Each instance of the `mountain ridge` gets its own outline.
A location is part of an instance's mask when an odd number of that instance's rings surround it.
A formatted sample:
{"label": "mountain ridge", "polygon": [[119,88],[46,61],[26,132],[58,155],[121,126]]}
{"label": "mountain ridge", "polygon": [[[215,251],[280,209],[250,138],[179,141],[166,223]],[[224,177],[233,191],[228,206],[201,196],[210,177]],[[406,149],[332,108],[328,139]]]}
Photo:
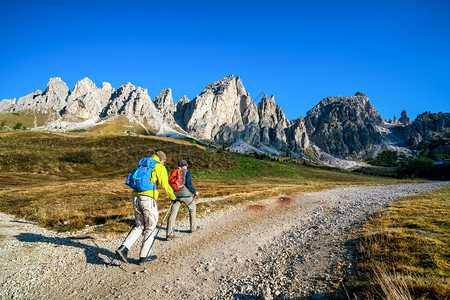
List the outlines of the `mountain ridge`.
{"label": "mountain ridge", "polygon": [[[34,130],[48,130],[65,131],[76,128],[88,128],[122,115],[131,122],[140,125],[148,135],[152,132],[164,136],[188,136],[210,143],[228,146],[238,143],[240,147],[235,147],[245,152],[243,144],[249,145],[247,152],[252,152],[256,149],[266,152],[305,158],[330,163],[340,160],[363,162],[366,158],[374,156],[382,150],[393,149],[407,153],[415,148],[421,141],[431,141],[437,138],[449,138],[450,117],[448,113],[433,114],[425,113],[411,122],[404,110],[400,119],[385,121],[363,93],[358,92],[353,96],[330,96],[323,99],[304,116],[290,121],[286,118],[282,107],[275,103],[275,97],[264,95],[258,104],[251,98],[239,76],[229,75],[207,85],[201,93],[191,100],[184,96],[175,104],[170,88],[162,89],[152,101],[146,89],[135,86],[129,82],[115,89],[105,81],[99,88],[87,77],[78,81],[71,92],[61,78],[56,77],[49,80],[46,89],[43,93],[39,90],[15,100],[6,99],[0,102],[0,114],[30,110],[49,114],[46,126],[34,126]],[[396,132],[395,145],[393,145],[392,131]]]}

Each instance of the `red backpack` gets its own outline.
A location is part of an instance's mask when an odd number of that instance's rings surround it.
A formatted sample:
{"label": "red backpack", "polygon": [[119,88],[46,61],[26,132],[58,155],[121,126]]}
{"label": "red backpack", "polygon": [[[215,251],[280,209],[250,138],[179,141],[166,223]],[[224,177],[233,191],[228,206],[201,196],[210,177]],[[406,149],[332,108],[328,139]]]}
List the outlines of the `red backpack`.
{"label": "red backpack", "polygon": [[176,191],[180,190],[183,186],[182,181],[182,170],[180,169],[175,169],[171,174],[169,178],[169,183],[173,190]]}

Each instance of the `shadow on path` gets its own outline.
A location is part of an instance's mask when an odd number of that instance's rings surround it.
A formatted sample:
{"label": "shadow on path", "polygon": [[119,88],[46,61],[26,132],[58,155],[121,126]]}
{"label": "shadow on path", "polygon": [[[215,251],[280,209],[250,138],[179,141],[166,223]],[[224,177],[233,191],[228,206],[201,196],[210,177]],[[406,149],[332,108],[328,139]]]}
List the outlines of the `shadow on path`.
{"label": "shadow on path", "polygon": [[[99,256],[101,254],[107,257],[112,258],[114,255],[114,253],[106,249],[98,247],[94,240],[95,239],[91,237],[79,238],[71,238],[49,237],[44,236],[40,234],[28,233],[20,233],[19,235],[15,236],[18,240],[24,242],[35,243],[39,242],[52,244],[57,245],[75,247],[83,249],[85,253],[86,259],[87,264],[108,265],[110,261],[106,261]],[[95,245],[90,245],[79,242],[82,239],[86,239],[91,240]]]}

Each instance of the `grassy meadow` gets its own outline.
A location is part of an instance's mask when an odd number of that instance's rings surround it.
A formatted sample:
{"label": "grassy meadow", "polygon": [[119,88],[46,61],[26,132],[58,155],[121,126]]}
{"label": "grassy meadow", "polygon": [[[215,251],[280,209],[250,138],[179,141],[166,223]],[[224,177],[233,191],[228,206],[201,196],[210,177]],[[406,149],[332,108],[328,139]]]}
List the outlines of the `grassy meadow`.
{"label": "grassy meadow", "polygon": [[356,274],[348,284],[353,293],[364,299],[450,299],[450,188],[448,187],[426,194],[408,197],[395,202],[391,207],[366,223],[359,244],[356,269]]}
{"label": "grassy meadow", "polygon": [[[400,181],[392,179],[361,175],[348,172],[310,167],[287,161],[281,162],[252,158],[198,145],[189,141],[148,136],[102,135],[87,132],[81,133],[55,133],[24,131],[0,133],[0,211],[34,221],[45,227],[62,231],[81,229],[88,225],[107,224],[97,230],[127,231],[132,224],[133,211],[130,199],[130,189],[124,184],[126,176],[137,164],[140,158],[151,155],[158,150],[162,150],[168,155],[166,166],[169,172],[175,168],[178,160],[184,159],[189,162],[194,185],[200,193],[200,198],[234,195],[224,200],[204,203],[197,206],[200,215],[235,204],[281,194],[291,195],[333,187],[339,185],[368,184],[388,184]],[[170,206],[170,200],[162,193],[157,205],[161,211]]]}

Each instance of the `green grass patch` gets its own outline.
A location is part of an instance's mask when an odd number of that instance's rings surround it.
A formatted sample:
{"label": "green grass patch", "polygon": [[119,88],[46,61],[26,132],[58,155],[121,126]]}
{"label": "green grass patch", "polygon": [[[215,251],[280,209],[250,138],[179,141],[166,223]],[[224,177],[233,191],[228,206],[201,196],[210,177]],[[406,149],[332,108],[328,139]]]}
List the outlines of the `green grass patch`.
{"label": "green grass patch", "polygon": [[[357,275],[350,282],[351,288],[354,292],[362,297],[374,299],[384,298],[388,299],[408,299],[450,299],[450,293],[449,281],[450,275],[450,188],[447,187],[428,194],[405,198],[395,203],[388,209],[366,223],[359,245],[358,254]],[[393,298],[389,294],[396,295]]]}
{"label": "green grass patch", "polygon": [[[339,185],[370,184],[387,184],[399,182],[398,180],[356,174],[349,172],[311,167],[289,161],[281,162],[242,156],[223,151],[218,151],[185,141],[155,137],[116,135],[95,135],[94,134],[31,132],[11,132],[0,135],[1,150],[0,155],[0,211],[33,220],[48,228],[64,231],[78,230],[88,225],[110,224],[98,230],[122,230],[124,225],[115,223],[133,216],[130,190],[125,184],[126,175],[135,168],[140,158],[151,155],[158,150],[163,150],[167,156],[166,167],[169,173],[176,167],[179,160],[186,159],[193,176],[193,185],[199,191],[202,198],[233,195],[225,200],[199,205],[199,214],[205,214],[247,201],[262,199],[281,194],[296,194],[329,188]],[[171,206],[168,197],[161,191],[158,206],[159,210],[163,210]]]}
{"label": "green grass patch", "polygon": [[49,119],[49,115],[45,113],[36,112],[32,111],[25,110],[25,111],[16,112],[12,113],[6,113],[0,114],[0,123],[11,128],[13,128],[16,124],[20,123],[23,125],[20,127],[32,128],[36,126],[34,125],[40,126],[44,125],[47,120]]}
{"label": "green grass patch", "polygon": [[105,136],[92,135],[80,136],[68,134],[56,134],[41,132],[14,132],[0,136],[0,143],[2,147],[0,154],[0,172],[28,172],[54,174],[68,179],[77,178],[86,178],[125,175],[135,167],[140,158],[151,155],[161,149],[166,153],[168,158],[166,163],[167,169],[175,169],[179,160],[184,159],[188,161],[192,169],[212,169],[233,167],[236,163],[235,157],[226,152],[218,154],[212,151],[206,151],[201,147],[185,142],[176,143],[168,139],[147,137],[117,136],[113,135]]}

